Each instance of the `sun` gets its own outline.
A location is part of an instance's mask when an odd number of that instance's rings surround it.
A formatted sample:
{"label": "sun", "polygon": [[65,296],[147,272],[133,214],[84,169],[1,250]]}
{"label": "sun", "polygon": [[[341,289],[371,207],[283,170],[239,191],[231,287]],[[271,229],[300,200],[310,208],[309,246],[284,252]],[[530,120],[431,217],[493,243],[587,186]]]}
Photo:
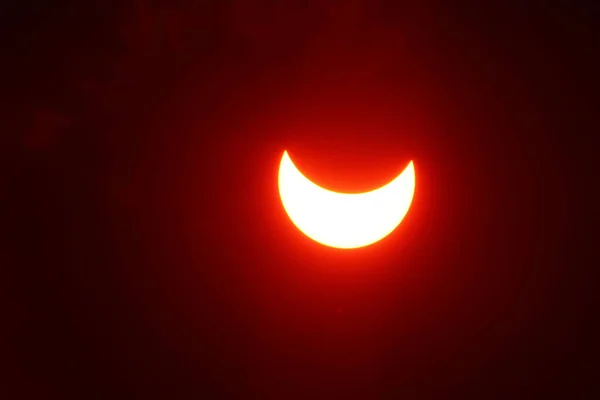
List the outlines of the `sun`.
{"label": "sun", "polygon": [[343,249],[348,249],[364,247],[379,241],[390,234],[401,222],[411,206],[415,188],[415,172],[413,162],[409,162],[408,166],[397,177],[387,184],[374,190],[361,193],[338,193],[321,187],[306,178],[296,167],[285,150],[280,163],[278,182],[280,196],[284,209],[294,225],[309,238],[326,246]]}

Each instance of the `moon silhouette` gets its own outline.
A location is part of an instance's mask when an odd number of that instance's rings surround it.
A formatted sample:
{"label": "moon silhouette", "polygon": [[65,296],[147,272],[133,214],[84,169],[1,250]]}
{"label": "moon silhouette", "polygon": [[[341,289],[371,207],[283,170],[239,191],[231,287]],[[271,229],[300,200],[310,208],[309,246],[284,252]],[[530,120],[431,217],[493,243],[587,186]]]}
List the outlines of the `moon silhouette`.
{"label": "moon silhouette", "polygon": [[392,181],[376,189],[361,193],[338,193],[319,186],[308,179],[295,166],[287,151],[284,151],[280,164],[278,180],[279,192],[284,209],[295,226],[309,238],[326,246],[343,249],[349,249],[367,246],[379,241],[391,233],[402,221],[409,209],[413,198],[415,186],[415,172],[413,162],[409,162],[408,166]]}

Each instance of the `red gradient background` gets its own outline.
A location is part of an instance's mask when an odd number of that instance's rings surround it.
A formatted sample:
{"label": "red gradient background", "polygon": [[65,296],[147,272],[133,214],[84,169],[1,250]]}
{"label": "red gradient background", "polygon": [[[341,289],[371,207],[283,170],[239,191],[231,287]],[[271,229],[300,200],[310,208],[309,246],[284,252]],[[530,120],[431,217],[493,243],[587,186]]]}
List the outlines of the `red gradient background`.
{"label": "red gradient background", "polygon": [[[12,79],[4,93],[12,100],[5,113],[4,159],[8,161],[6,216],[10,229],[9,298],[12,365],[10,379],[21,396],[112,397],[118,392],[129,398],[452,398],[536,397],[538,393],[563,391],[582,399],[593,376],[587,359],[593,352],[583,338],[589,330],[592,286],[586,253],[578,247],[588,237],[577,222],[578,194],[591,163],[584,152],[592,147],[572,132],[587,131],[585,96],[591,92],[582,77],[590,67],[585,39],[591,25],[573,9],[536,15],[517,7],[449,8],[435,2],[286,2],[286,6],[248,1],[197,4],[133,1],[116,7],[99,2],[10,11],[14,43],[6,49]],[[399,227],[382,242],[348,252],[324,247],[299,234],[285,215],[277,194],[277,165],[286,148],[309,179],[337,191],[364,191],[389,181],[414,159],[417,188],[411,209]]]}

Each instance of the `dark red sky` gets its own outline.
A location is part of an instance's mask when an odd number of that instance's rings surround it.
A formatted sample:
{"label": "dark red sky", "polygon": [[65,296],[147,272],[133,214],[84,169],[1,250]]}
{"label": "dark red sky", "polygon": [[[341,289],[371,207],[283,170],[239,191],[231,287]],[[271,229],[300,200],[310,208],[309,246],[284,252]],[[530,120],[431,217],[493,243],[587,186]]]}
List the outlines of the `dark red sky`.
{"label": "dark red sky", "polygon": [[[307,1],[38,2],[36,6],[14,6],[2,13],[3,64],[1,154],[8,173],[0,175],[3,225],[8,227],[7,251],[0,258],[6,271],[8,330],[9,390],[26,398],[197,398],[537,398],[546,392],[589,399],[596,348],[586,340],[593,325],[592,293],[597,285],[587,244],[592,236],[584,200],[592,193],[593,139],[590,72],[594,72],[590,15],[582,10],[519,5],[452,7],[435,2]],[[418,181],[414,204],[400,227],[380,244],[348,253],[320,247],[298,233],[287,220],[276,193],[277,166],[283,149],[289,149],[301,170],[318,183],[342,190],[362,190],[387,181],[413,159]]]}

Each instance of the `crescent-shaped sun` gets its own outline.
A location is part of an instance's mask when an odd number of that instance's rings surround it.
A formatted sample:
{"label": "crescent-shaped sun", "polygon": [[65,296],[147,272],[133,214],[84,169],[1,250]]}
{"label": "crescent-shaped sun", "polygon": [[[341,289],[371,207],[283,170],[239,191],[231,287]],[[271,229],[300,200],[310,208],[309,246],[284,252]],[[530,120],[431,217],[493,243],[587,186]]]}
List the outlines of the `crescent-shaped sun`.
{"label": "crescent-shaped sun", "polygon": [[390,234],[401,222],[408,211],[412,202],[415,186],[415,174],[413,162],[409,163],[405,170],[389,183],[374,190],[362,193],[339,193],[322,188],[305,177],[296,167],[285,150],[280,163],[278,182],[280,196],[284,209],[295,226],[308,237],[326,246],[344,249],[359,248],[375,243]]}

